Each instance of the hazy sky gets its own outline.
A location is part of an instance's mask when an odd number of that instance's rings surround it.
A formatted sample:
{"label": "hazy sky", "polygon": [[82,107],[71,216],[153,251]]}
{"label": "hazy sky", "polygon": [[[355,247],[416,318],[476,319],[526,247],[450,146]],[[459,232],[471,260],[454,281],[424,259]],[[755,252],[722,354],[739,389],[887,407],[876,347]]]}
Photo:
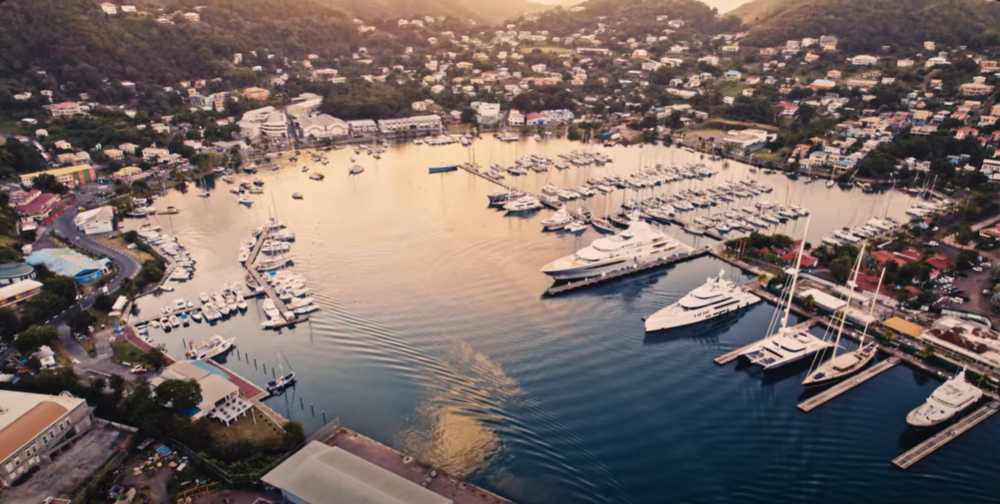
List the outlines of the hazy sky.
{"label": "hazy sky", "polygon": [[[700,0],[711,7],[716,7],[721,12],[726,12],[735,8],[744,3],[745,3],[751,0]],[[565,0],[532,0],[538,3],[549,4],[565,3]]]}

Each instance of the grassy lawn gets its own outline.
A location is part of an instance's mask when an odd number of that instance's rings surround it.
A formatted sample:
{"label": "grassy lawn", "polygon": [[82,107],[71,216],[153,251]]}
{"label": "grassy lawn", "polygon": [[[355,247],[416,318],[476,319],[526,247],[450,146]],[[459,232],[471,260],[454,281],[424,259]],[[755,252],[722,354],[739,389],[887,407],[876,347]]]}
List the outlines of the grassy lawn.
{"label": "grassy lawn", "polygon": [[686,130],[684,133],[684,137],[685,141],[692,141],[699,142],[703,140],[722,138],[726,134],[725,130],[712,128],[695,128],[697,129]]}
{"label": "grassy lawn", "polygon": [[146,261],[154,259],[152,255],[137,248],[133,249],[129,249],[127,244],[121,235],[108,237],[104,236],[95,238],[102,244],[120,251],[130,256],[141,264]]}
{"label": "grassy lawn", "polygon": [[111,344],[114,360],[119,363],[123,362],[136,363],[142,362],[144,354],[141,350],[129,342],[124,340],[117,340]]}
{"label": "grassy lawn", "polygon": [[247,443],[261,447],[280,447],[283,441],[284,431],[276,426],[253,408],[244,416],[228,427],[216,421],[210,422],[210,433],[219,445],[234,445],[240,443]]}
{"label": "grassy lawn", "polygon": [[763,129],[769,131],[775,131],[779,130],[776,126],[765,124],[721,118],[712,118],[703,125],[703,127],[708,128],[732,129],[755,128]]}
{"label": "grassy lawn", "polygon": [[719,91],[723,96],[730,97],[735,97],[739,96],[742,91],[745,87],[744,85],[738,82],[725,82],[719,87]]}

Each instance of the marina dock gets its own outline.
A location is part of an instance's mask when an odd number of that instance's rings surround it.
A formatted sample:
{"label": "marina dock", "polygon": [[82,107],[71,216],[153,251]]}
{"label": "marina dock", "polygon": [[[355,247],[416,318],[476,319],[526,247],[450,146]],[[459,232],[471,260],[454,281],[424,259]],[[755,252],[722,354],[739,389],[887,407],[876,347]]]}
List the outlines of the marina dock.
{"label": "marina dock", "polygon": [[897,457],[891,463],[902,469],[907,469],[925,458],[944,446],[951,441],[997,413],[1000,408],[1000,401],[994,400],[972,412],[953,425],[948,427]]}
{"label": "marina dock", "polygon": [[[256,287],[255,291],[260,291],[266,296],[270,298],[278,310],[283,321],[270,324],[267,328],[276,330],[291,326],[308,321],[309,317],[298,315],[288,309],[285,303],[270,284],[261,277],[260,273],[255,270],[254,265],[267,238],[267,233],[262,232],[254,239],[256,240],[251,252],[243,266],[248,276]],[[290,319],[285,315],[289,313],[293,314]]]}
{"label": "marina dock", "polygon": [[689,248],[685,250],[646,264],[638,265],[609,274],[573,281],[554,284],[545,292],[545,296],[552,296],[611,281],[625,277],[690,260],[700,257],[709,253],[709,247],[694,249]]}
{"label": "marina dock", "polygon": [[487,174],[479,171],[464,164],[461,164],[457,167],[473,175],[493,183],[499,186],[508,191],[512,191],[512,187],[505,183],[502,179],[498,179],[491,177]]}
{"label": "marina dock", "polygon": [[[752,342],[717,357],[712,361],[719,365],[726,365],[736,360],[742,353],[760,343],[761,340],[756,340]],[[810,319],[791,327],[795,330],[807,331],[816,323],[816,319]]]}
{"label": "marina dock", "polygon": [[807,413],[825,404],[884,372],[898,365],[902,360],[894,356],[873,365],[869,367],[856,375],[828,388],[804,401],[798,404],[798,408],[803,412]]}

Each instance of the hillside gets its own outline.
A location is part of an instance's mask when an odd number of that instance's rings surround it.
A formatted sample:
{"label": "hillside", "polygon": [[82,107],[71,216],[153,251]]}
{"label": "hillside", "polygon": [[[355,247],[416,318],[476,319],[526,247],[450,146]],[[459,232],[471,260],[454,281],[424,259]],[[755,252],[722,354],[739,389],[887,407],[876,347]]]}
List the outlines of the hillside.
{"label": "hillside", "polygon": [[681,30],[708,33],[737,29],[735,18],[719,18],[715,10],[699,0],[587,0],[574,5],[575,9],[557,8],[543,12],[533,28],[549,30],[555,34],[566,34],[584,28],[593,26],[594,20],[599,17],[614,19],[616,23],[624,25],[636,33],[645,33],[662,29],[662,23],[656,20],[658,16],[665,15],[672,19],[682,19],[688,23]]}
{"label": "hillside", "polygon": [[755,0],[732,11],[751,27],[748,43],[759,45],[774,45],[788,39],[829,34],[840,36],[844,50],[871,50],[885,44],[896,46],[916,46],[926,40],[953,45],[965,44],[975,48],[986,48],[1000,44],[1000,3],[986,0]]}
{"label": "hillside", "polygon": [[[82,87],[96,87],[105,77],[115,80],[174,82],[180,79],[225,74],[233,53],[265,48],[278,54],[286,53],[317,52],[323,54],[346,53],[357,34],[346,14],[317,0],[205,0],[198,3],[207,7],[201,11],[202,23],[159,24],[155,20],[156,11],[149,16],[105,17],[91,0],[11,0],[0,11],[0,25],[19,28],[0,30],[0,84],[38,77],[32,70],[42,69],[59,82],[78,81]],[[282,16],[273,16],[279,10]]]}

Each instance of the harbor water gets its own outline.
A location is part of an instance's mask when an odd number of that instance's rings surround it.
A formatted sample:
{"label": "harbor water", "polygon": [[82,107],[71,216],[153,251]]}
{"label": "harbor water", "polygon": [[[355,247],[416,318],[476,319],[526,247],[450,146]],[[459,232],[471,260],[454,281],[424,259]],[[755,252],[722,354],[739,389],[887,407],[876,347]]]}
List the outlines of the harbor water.
{"label": "harbor water", "polygon": [[[177,206],[179,214],[148,219],[179,238],[199,263],[192,281],[172,284],[176,291],[140,299],[141,315],[151,316],[178,297],[197,302],[199,294],[245,279],[237,257],[240,242],[272,215],[296,233],[293,270],[305,278],[321,311],[310,314],[310,322],[276,332],[260,330],[262,314],[255,300],[246,314],[215,325],[196,324],[167,333],[151,329],[151,338],[181,356],[184,342],[218,335],[235,336],[239,351],[229,355],[228,366],[259,384],[290,368],[298,374],[298,386],[266,403],[311,430],[331,419],[522,503],[783,502],[981,502],[996,499],[998,462],[988,449],[1000,442],[1000,426],[992,419],[906,472],[893,467],[889,460],[927,436],[907,430],[904,417],[940,383],[900,365],[806,416],[797,410],[804,368],[767,377],[739,366],[716,367],[712,358],[764,335],[774,307],[762,303],[727,321],[646,337],[641,318],[674,301],[724,268],[735,278],[741,274],[711,256],[556,297],[541,295],[551,283],[538,269],[548,261],[581,248],[598,236],[592,229],[579,236],[541,232],[541,222],[551,210],[513,219],[487,207],[487,195],[498,187],[464,171],[430,175],[427,167],[466,162],[510,164],[516,157],[535,152],[552,156],[581,147],[563,140],[504,143],[485,138],[472,146],[395,145],[377,159],[358,154],[364,173],[349,177],[352,149],[328,152],[329,165],[314,164],[309,157],[255,175],[265,183],[251,208],[240,206],[226,184],[215,179],[210,197],[172,192],[156,202],[157,207]],[[836,229],[886,215],[902,220],[912,199],[898,192],[873,195],[757,172],[668,147],[618,147],[607,150],[614,163],[508,178],[516,187],[536,192],[544,183],[577,188],[591,175],[625,175],[641,167],[702,162],[719,172],[712,179],[684,181],[657,189],[657,194],[751,177],[775,190],[758,198],[811,209],[810,240],[815,243]],[[621,191],[585,202],[597,214],[622,202]],[[689,236],[674,225],[662,229],[691,244],[715,243],[710,238]],[[805,221],[800,218],[781,229],[797,238]],[[301,165],[326,174],[324,181],[310,180]]]}

